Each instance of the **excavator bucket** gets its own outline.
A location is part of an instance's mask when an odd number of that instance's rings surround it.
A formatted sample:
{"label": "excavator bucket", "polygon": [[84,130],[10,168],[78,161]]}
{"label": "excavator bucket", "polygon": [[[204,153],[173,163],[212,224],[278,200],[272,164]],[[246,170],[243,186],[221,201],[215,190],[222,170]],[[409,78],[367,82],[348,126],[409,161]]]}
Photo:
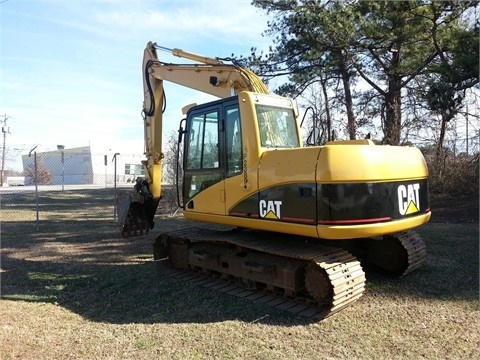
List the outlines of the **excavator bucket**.
{"label": "excavator bucket", "polygon": [[154,225],[153,219],[158,205],[158,200],[154,200],[149,190],[148,182],[144,179],[139,177],[136,181],[134,188],[128,191],[120,191],[117,195],[117,204],[118,222],[121,228],[121,235],[125,237],[133,235],[133,236],[147,234]]}
{"label": "excavator bucket", "polygon": [[122,191],[117,192],[117,198],[116,202],[117,210],[118,222],[122,227],[125,223],[125,221],[128,215],[132,201],[132,194],[134,197],[137,193],[133,190],[126,190]]}

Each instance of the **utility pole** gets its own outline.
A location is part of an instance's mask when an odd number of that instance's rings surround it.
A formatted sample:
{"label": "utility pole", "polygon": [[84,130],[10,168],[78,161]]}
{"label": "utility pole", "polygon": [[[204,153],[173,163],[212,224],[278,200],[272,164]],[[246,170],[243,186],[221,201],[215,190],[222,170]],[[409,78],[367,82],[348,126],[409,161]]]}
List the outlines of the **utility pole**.
{"label": "utility pole", "polygon": [[3,141],[2,158],[2,162],[0,178],[0,186],[4,187],[3,186],[4,181],[5,177],[5,162],[6,142],[6,134],[10,132],[8,127],[7,126],[7,120],[11,117],[7,117],[6,113],[4,114],[3,124],[2,128],[3,136]]}

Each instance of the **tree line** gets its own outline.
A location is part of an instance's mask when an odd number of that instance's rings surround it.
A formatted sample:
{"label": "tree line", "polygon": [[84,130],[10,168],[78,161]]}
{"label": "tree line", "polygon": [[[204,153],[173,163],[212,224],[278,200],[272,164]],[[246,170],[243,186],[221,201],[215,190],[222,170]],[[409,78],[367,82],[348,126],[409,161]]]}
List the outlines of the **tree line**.
{"label": "tree line", "polygon": [[[434,136],[439,157],[443,146],[448,123],[458,114],[466,114],[466,102],[478,93],[479,71],[479,24],[476,16],[478,1],[344,1],[280,0],[253,0],[252,4],[272,15],[264,35],[273,39],[268,51],[259,51],[253,47],[250,56],[240,56],[238,60],[269,82],[276,78],[287,79],[274,91],[279,94],[296,98],[306,98],[313,111],[311,116],[323,131],[325,141],[333,137],[328,125],[333,123],[332,112],[347,120],[343,129],[348,139],[355,139],[374,128],[374,119],[380,126],[379,143],[395,145],[407,143],[409,133],[433,128],[438,132]],[[471,105],[471,117],[476,116]]]}

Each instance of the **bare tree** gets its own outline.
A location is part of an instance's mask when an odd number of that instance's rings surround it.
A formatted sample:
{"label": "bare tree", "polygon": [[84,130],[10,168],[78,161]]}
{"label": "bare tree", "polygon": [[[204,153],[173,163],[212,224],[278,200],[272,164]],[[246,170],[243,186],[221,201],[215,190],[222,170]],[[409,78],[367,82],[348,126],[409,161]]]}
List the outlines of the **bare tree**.
{"label": "bare tree", "polygon": [[25,171],[25,177],[28,178],[27,184],[31,185],[37,184],[38,185],[47,185],[52,183],[53,176],[52,175],[45,166],[44,162],[41,158],[37,158],[37,172],[35,177],[35,167],[33,163],[28,166]]}

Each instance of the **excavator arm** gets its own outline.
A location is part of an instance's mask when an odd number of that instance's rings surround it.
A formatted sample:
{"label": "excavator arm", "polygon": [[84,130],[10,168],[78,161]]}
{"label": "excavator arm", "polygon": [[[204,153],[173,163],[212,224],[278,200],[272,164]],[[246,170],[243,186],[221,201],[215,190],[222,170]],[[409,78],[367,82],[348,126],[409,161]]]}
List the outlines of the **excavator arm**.
{"label": "excavator arm", "polygon": [[[163,81],[167,81],[221,98],[229,97],[243,91],[249,91],[268,94],[268,89],[256,74],[233,63],[232,64],[224,63],[221,59],[207,57],[177,49],[168,49],[149,42],[144,50],[143,69],[144,102],[143,108],[145,139],[145,149],[146,160],[143,162],[146,170],[145,174],[154,199],[159,199],[161,195],[161,161],[163,157],[162,148],[162,133],[163,113],[165,109],[165,97]],[[157,50],[167,51],[178,57],[187,59],[195,63],[189,64],[173,64],[160,61],[157,55]]]}

